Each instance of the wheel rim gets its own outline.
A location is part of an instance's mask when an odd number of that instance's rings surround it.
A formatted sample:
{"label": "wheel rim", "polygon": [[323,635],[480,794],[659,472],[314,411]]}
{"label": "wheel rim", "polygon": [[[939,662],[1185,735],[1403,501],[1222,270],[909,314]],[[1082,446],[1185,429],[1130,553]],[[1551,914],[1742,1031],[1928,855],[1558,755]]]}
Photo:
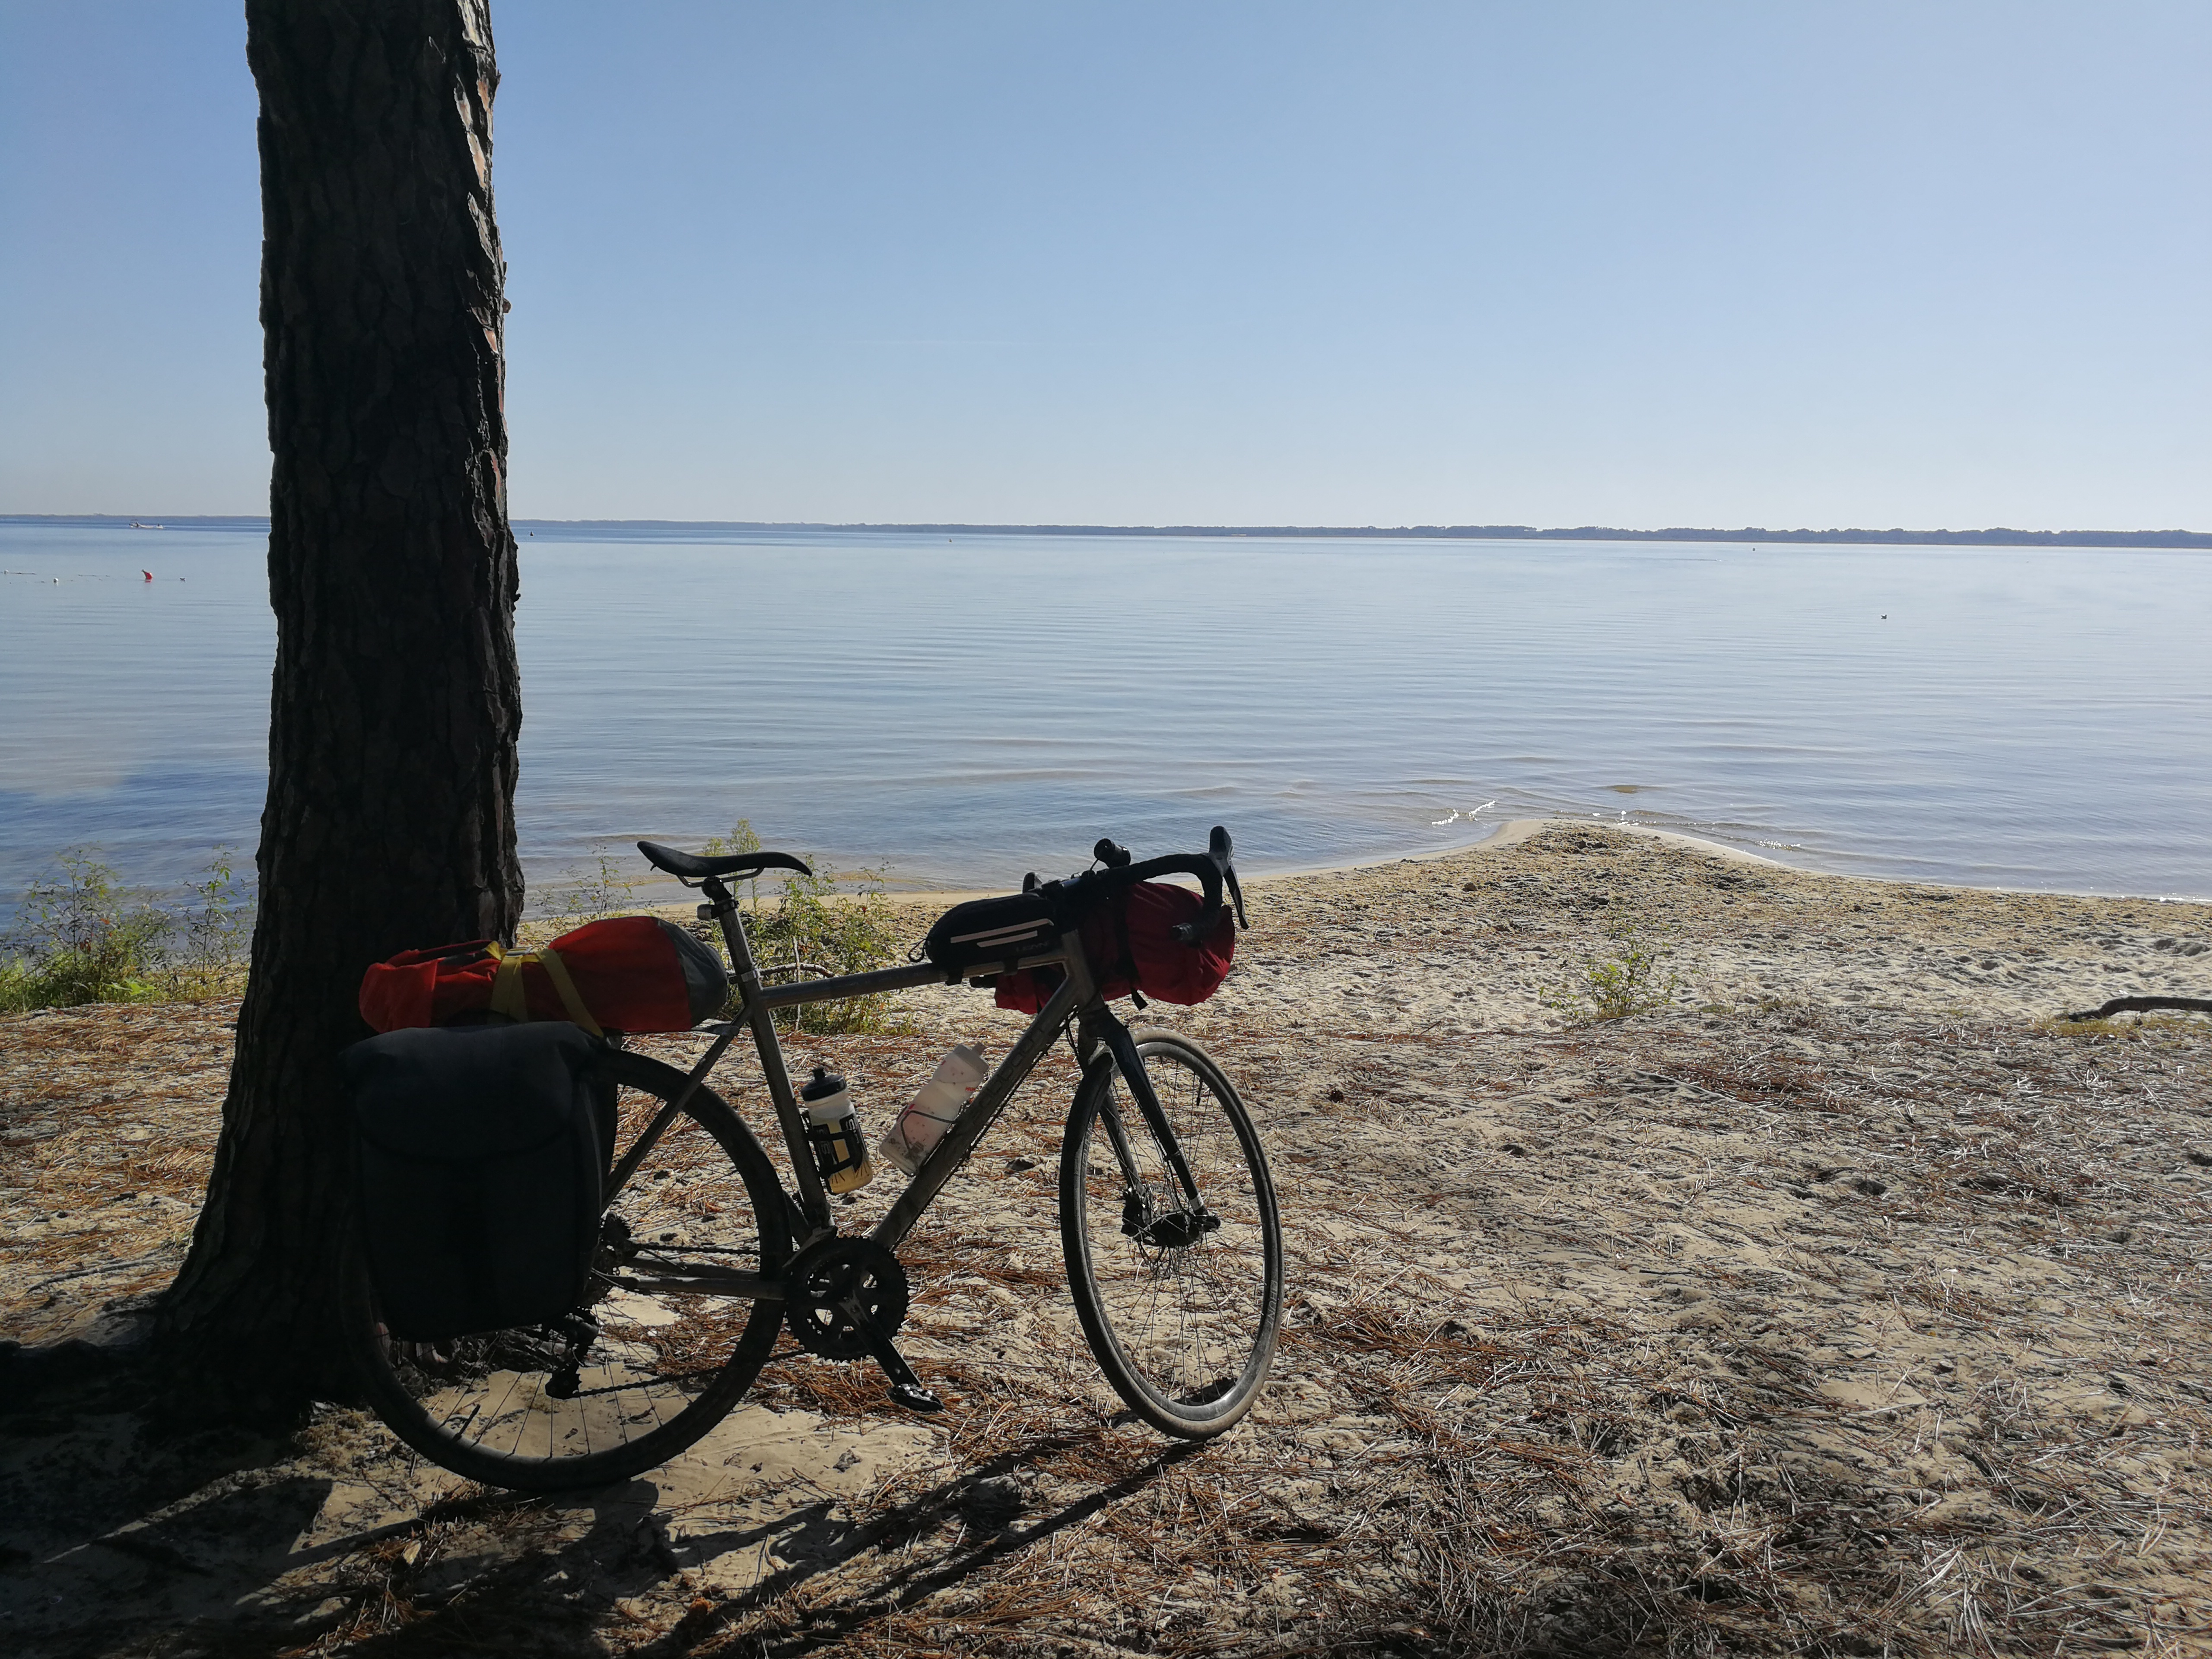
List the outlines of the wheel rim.
{"label": "wheel rim", "polygon": [[[1278,1288],[1278,1245],[1262,1158],[1239,1113],[1232,1113],[1213,1079],[1176,1048],[1144,1048],[1146,1071],[1214,1224],[1193,1216],[1176,1175],[1119,1076],[1112,1077],[1089,1116],[1081,1151],[1079,1232],[1102,1334],[1131,1382],[1154,1407],[1181,1424],[1200,1424],[1238,1413],[1265,1375],[1271,1352]],[[1123,1128],[1137,1179],[1133,1187],[1106,1126],[1109,1108]]]}
{"label": "wheel rim", "polygon": [[[684,1273],[762,1272],[762,1222],[736,1158],[695,1112],[676,1121],[609,1210],[583,1317],[562,1325],[489,1332],[428,1345],[394,1340],[375,1316],[372,1291],[365,1327],[380,1412],[403,1437],[456,1472],[512,1485],[538,1474],[557,1484],[651,1467],[706,1431],[742,1391],[774,1340],[778,1305],[669,1286]],[[620,1146],[629,1146],[665,1103],[663,1093],[625,1081],[615,1089]]]}

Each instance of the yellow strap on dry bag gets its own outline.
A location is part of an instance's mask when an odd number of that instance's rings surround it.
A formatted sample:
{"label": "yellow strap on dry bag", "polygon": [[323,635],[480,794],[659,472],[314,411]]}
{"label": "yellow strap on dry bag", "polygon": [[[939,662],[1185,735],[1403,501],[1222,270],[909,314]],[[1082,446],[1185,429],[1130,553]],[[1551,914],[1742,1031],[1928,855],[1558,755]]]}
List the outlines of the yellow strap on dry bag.
{"label": "yellow strap on dry bag", "polygon": [[520,1024],[531,1020],[522,973],[524,966],[534,963],[544,967],[572,1021],[594,1036],[604,1036],[604,1032],[582,1000],[559,954],[549,949],[538,952],[508,951],[495,942],[489,948],[500,963],[489,1000],[489,1012]]}
{"label": "yellow strap on dry bag", "polygon": [[603,1036],[604,1033],[580,996],[564,963],[557,953],[549,948],[538,954],[572,1020],[593,1036]]}
{"label": "yellow strap on dry bag", "polygon": [[529,958],[529,953],[509,953],[495,941],[489,948],[500,965],[494,981],[489,1004],[489,1012],[517,1023],[527,1023],[530,1018],[521,973],[522,967]]}

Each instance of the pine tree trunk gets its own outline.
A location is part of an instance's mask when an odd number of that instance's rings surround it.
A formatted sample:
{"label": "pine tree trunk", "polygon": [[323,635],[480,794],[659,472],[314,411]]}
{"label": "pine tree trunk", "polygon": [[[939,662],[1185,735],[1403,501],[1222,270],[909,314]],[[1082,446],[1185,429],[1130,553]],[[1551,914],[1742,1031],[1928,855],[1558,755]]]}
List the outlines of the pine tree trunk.
{"label": "pine tree trunk", "polygon": [[474,937],[511,938],[523,896],[512,811],[520,713],[513,621],[519,573],[506,507],[502,268],[490,190],[491,106],[496,76],[486,0],[248,0],[248,58],[258,88],[264,230],[261,308],[273,471],[269,569],[277,627],[268,793],[258,850],[259,908],[215,1171],[187,1261],[161,1307],[156,1333],[178,1389],[216,1408],[264,1412],[344,1388],[331,1312],[334,1271],[348,1218],[346,1127],[334,1056],[367,1033],[355,1001],[364,967],[403,949]]}

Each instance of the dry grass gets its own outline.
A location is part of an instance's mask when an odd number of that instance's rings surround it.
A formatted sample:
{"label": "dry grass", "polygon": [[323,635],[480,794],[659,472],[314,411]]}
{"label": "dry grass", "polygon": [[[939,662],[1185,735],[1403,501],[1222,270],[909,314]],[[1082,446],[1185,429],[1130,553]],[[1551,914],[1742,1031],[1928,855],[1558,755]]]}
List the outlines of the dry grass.
{"label": "dry grass", "polygon": [[[915,1309],[902,1346],[956,1407],[863,1486],[831,1491],[797,1475],[672,1497],[549,1503],[438,1488],[349,1412],[174,1502],[200,1504],[225,1480],[345,1482],[383,1493],[379,1516],[293,1562],[272,1604],[231,1601],[181,1622],[144,1599],[198,1581],[108,1548],[143,1603],[64,1652],[840,1654],[2029,1654],[2212,1652],[2212,1296],[2203,1247],[2212,1217],[2212,1024],[2189,1018],[2067,1026],[1796,999],[1560,1030],[1490,1027],[1470,1039],[1316,1006],[1312,1018],[1194,1019],[1264,1115],[1285,1199],[1291,1295],[1276,1378],[1256,1418],[1220,1443],[1170,1446],[1117,1410],[1068,1322],[1049,1192],[1066,1061],[1033,1090],[905,1251]],[[118,1009],[9,1023],[2,1037],[9,1334],[46,1328],[168,1272],[190,1215],[149,1228],[126,1191],[188,1204],[204,1176],[222,1078],[222,1012]],[[1622,896],[1692,936],[1797,912],[1845,951],[1873,949],[1826,878],[1668,865],[1583,833],[1555,857],[1291,891],[1252,961],[1415,960],[1440,948],[1418,925],[1457,894],[1465,927],[1518,940],[1594,930]],[[801,1356],[785,1340],[753,1399],[860,1447],[885,1419],[873,1370]],[[908,1036],[820,1040],[868,1102],[894,1100],[952,1039],[1005,1035],[969,998]],[[1996,898],[1887,890],[1878,933],[1912,905],[1976,959],[1994,937],[2043,949]],[[138,1501],[144,1547],[198,1559],[214,1535]],[[54,1481],[23,1453],[6,1486],[20,1527]],[[2049,927],[2102,930],[2118,904],[2051,902]]]}

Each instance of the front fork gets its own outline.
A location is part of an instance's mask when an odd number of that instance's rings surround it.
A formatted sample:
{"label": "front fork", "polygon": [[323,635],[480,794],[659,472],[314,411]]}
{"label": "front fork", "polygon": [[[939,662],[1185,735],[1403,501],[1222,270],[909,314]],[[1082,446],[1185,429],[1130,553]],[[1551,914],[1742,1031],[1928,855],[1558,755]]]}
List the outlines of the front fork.
{"label": "front fork", "polygon": [[1220,1219],[1208,1210],[1184,1153],[1169,1122],[1129,1030],[1110,1010],[1102,1008],[1083,1018],[1077,1042],[1078,1057],[1088,1066],[1103,1046],[1121,1074],[1182,1196],[1182,1202],[1165,1215],[1158,1212],[1110,1093],[1102,1104],[1100,1117],[1126,1182],[1121,1231],[1142,1243],[1166,1247],[1185,1246],[1218,1227]]}

